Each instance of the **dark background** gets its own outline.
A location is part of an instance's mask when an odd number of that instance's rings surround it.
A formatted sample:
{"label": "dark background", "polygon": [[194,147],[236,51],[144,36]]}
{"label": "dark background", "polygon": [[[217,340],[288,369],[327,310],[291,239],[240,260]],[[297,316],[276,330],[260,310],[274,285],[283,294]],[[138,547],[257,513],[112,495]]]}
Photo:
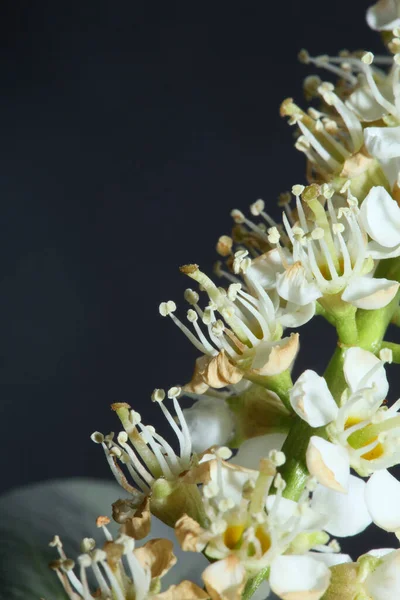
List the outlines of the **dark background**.
{"label": "dark background", "polygon": [[[230,209],[245,209],[260,196],[272,207],[279,193],[304,180],[304,160],[292,146],[292,131],[279,116],[279,104],[288,94],[302,101],[302,78],[313,71],[296,61],[297,51],[305,46],[313,53],[335,53],[343,47],[381,50],[379,35],[369,31],[363,19],[368,2],[339,0],[332,4],[320,0],[194,3],[88,0],[77,2],[3,0],[0,10],[0,294],[1,490],[48,478],[86,475],[110,477],[101,450],[88,440],[93,429],[105,431],[119,427],[108,405],[114,401],[127,401],[155,424],[159,422],[149,398],[154,387],[168,387],[189,378],[196,352],[171,323],[158,315],[158,302],[172,298],[179,302],[188,283],[176,268],[182,263],[196,262],[209,272],[215,259],[214,245],[219,235],[231,232]],[[302,329],[303,348],[297,370],[307,366],[322,372],[335,343],[333,333],[319,320]]]}

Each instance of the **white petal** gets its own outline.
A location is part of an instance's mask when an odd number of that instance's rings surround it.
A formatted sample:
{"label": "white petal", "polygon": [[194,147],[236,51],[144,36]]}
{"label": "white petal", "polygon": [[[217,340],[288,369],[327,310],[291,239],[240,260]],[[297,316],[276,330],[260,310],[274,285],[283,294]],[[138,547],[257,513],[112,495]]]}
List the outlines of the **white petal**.
{"label": "white petal", "polygon": [[[294,515],[298,516],[298,510],[299,506],[297,502],[283,497],[271,494],[267,497],[266,504],[267,511],[270,512],[273,506],[276,504],[274,511],[274,521],[280,529],[285,530],[285,526],[291,520]],[[302,512],[299,523],[299,529],[303,532],[325,529],[325,525],[327,521],[326,516],[319,511],[312,508],[304,504],[302,508]]]}
{"label": "white petal", "polygon": [[306,454],[307,467],[311,475],[315,477],[319,483],[333,490],[344,493],[346,492],[348,485],[350,471],[349,458],[346,450],[340,446],[331,443],[317,436],[311,436]]}
{"label": "white petal", "polygon": [[317,285],[313,282],[308,282],[306,276],[305,270],[301,263],[297,262],[292,265],[282,274],[277,274],[277,291],[282,298],[290,302],[303,306],[323,296]]}
{"label": "white petal", "polygon": [[363,87],[359,87],[348,98],[345,103],[359,118],[361,120],[365,122],[370,122],[378,120],[382,117],[385,111],[379,103],[375,99],[368,88]]}
{"label": "white petal", "polygon": [[299,348],[299,333],[291,333],[291,335],[274,342],[265,341],[261,342],[256,346],[251,367],[254,373],[268,376],[277,375],[290,368],[295,358]]}
{"label": "white petal", "polygon": [[290,402],[294,411],[312,427],[318,427],[326,425],[336,418],[338,410],[336,403],[329,390],[325,379],[312,370],[306,370],[297,380],[290,392]]}
{"label": "white petal", "polygon": [[283,316],[279,317],[279,321],[283,327],[288,327],[292,328],[301,326],[311,320],[315,314],[316,307],[315,300],[303,306],[298,305],[288,302],[285,309]]}
{"label": "white petal", "polygon": [[391,190],[392,189],[398,178],[400,171],[400,157],[397,156],[392,158],[383,158],[379,161],[386,178],[390,185]]}
{"label": "white petal", "polygon": [[239,559],[234,555],[230,555],[225,559],[217,561],[207,567],[203,572],[202,576],[207,590],[213,600],[235,600],[239,599],[245,584],[246,572]]}
{"label": "white petal", "polygon": [[265,289],[271,289],[275,288],[277,273],[281,273],[284,269],[279,251],[275,248],[252,260],[247,272],[248,278],[255,280]]}
{"label": "white petal", "polygon": [[389,249],[381,245],[374,241],[368,242],[368,255],[375,260],[385,259],[392,258],[400,256],[400,244]]}
{"label": "white petal", "polygon": [[[280,556],[271,563],[270,580],[271,590],[284,600],[305,600],[309,598],[313,600],[319,600],[328,588],[331,574],[329,568],[321,562],[307,555],[302,556]],[[306,592],[313,592],[306,596]]]}
{"label": "white petal", "polygon": [[[367,232],[374,241],[387,248],[392,248],[400,244],[400,208],[396,202],[382,186],[375,186],[370,191],[362,203],[360,210],[360,216],[363,224]],[[400,141],[399,143],[399,153],[400,151]]]}
{"label": "white petal", "polygon": [[232,462],[222,462],[221,466],[216,459],[215,461],[215,455],[212,455],[212,460],[210,468],[210,480],[216,484],[220,491],[220,495],[226,498],[231,498],[235,505],[239,505],[242,499],[243,487],[250,480],[255,481],[258,475],[258,471],[242,467],[237,465]]}
{"label": "white petal", "polygon": [[398,290],[400,284],[398,282],[385,279],[373,278],[364,276],[351,279],[344,291],[341,299],[359,308],[369,310],[382,308],[391,302]]}
{"label": "white petal", "polygon": [[381,548],[377,549],[374,549],[370,550],[367,554],[372,556],[375,557],[380,558],[394,551],[396,549],[394,548]]}
{"label": "white petal", "polygon": [[234,431],[234,418],[232,413],[225,401],[218,398],[203,397],[199,399],[191,408],[185,409],[183,411],[189,430],[192,442],[192,446],[195,452],[199,453],[215,445],[226,446]]}
{"label": "white petal", "polygon": [[396,0],[380,0],[368,9],[366,15],[366,19],[368,24],[371,29],[379,31],[386,30],[391,31],[395,28],[400,26],[400,19],[398,13],[398,4]]}
{"label": "white petal", "polygon": [[393,600],[400,597],[400,550],[397,550],[388,554],[383,558],[382,562],[372,573],[368,575],[363,585],[364,588],[373,600]]}
{"label": "white petal", "polygon": [[342,537],[353,536],[363,531],[372,521],[365,502],[365,482],[360,478],[350,475],[348,493],[346,494],[334,491],[319,484],[313,494],[312,503],[312,508],[328,516],[328,521],[324,528],[328,533],[334,536]]}
{"label": "white petal", "polygon": [[[387,379],[385,369],[383,363],[375,355],[368,351],[357,347],[351,347],[345,353],[344,364],[343,368],[346,381],[350,389],[353,393],[359,389],[367,387],[371,387],[375,386],[374,395],[376,400],[381,400],[385,399],[389,389],[389,385]],[[368,375],[375,366],[381,363],[381,366],[370,375]]]}
{"label": "white petal", "polygon": [[395,127],[368,127],[364,130],[365,142],[368,152],[379,160],[395,158],[400,156],[400,126]]}
{"label": "white petal", "polygon": [[232,460],[235,464],[251,469],[259,469],[260,458],[266,458],[271,450],[281,450],[287,434],[279,433],[272,433],[249,439],[242,443],[236,455]]}
{"label": "white petal", "polygon": [[323,563],[328,567],[336,566],[337,565],[352,562],[351,556],[347,554],[328,552],[317,552],[311,551],[307,554],[316,560],[318,560]]}
{"label": "white petal", "polygon": [[400,529],[400,483],[387,470],[382,470],[374,473],[369,479],[366,486],[365,498],[368,509],[375,524],[381,528],[389,532],[394,532]]}

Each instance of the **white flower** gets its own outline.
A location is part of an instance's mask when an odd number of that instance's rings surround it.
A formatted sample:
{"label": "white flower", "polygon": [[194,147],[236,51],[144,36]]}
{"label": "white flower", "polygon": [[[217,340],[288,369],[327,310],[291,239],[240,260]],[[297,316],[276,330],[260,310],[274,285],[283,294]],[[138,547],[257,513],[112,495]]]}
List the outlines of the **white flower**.
{"label": "white flower", "polygon": [[[277,295],[270,297],[260,283],[257,274],[251,270],[251,261],[246,250],[235,253],[234,269],[237,274],[242,273],[243,282],[232,283],[227,290],[217,287],[210,278],[200,271],[197,265],[186,265],[180,269],[199,284],[209,297],[209,304],[204,310],[198,305],[199,295],[190,289],[185,292],[185,298],[192,307],[186,315],[193,328],[194,333],[175,316],[176,305],[172,301],[161,303],[159,312],[164,316],[169,316],[203,355],[196,361],[195,371],[191,382],[184,387],[186,391],[203,394],[210,387],[217,389],[238,383],[243,376],[252,375],[266,376],[279,374],[291,366],[298,350],[298,333],[282,339],[283,325],[293,326],[301,324],[310,319],[314,313],[314,309],[303,311],[289,304],[281,309]],[[217,319],[216,312],[223,318]]]}
{"label": "white flower", "polygon": [[[400,446],[398,442],[400,427],[400,418],[397,412],[400,406],[399,400],[389,408],[383,404],[388,391],[388,384],[384,367],[384,362],[368,351],[354,347],[346,350],[343,369],[347,387],[342,396],[340,407],[336,405],[323,379],[312,371],[307,371],[298,379],[290,393],[291,404],[296,412],[313,427],[326,426],[330,442],[317,436],[311,436],[306,457],[309,471],[320,483],[337,491],[344,492],[347,488],[350,466],[363,476],[369,475],[375,471],[396,465],[400,458]],[[389,354],[382,352],[382,358],[390,358]]]}
{"label": "white flower", "polygon": [[[181,408],[177,399],[181,392],[181,388],[175,387],[168,390],[168,397],[173,403],[176,415],[175,419],[164,404],[165,392],[159,389],[154,390],[152,398],[159,406],[177,438],[179,450],[174,450],[167,440],[152,427],[142,424],[140,414],[131,409],[127,403],[116,403],[111,406],[117,413],[124,428],[114,441],[114,433],[105,436],[99,432],[92,433],[91,440],[102,445],[107,461],[117,481],[131,496],[130,502],[132,506],[138,508],[149,498],[151,512],[173,527],[177,518],[184,512],[193,513],[197,516],[197,506],[200,502],[200,496],[196,484],[201,481],[204,474],[202,469],[198,469],[198,457],[192,450],[192,443],[189,430]],[[132,483],[127,480],[124,470],[128,473]]]}
{"label": "white flower", "polygon": [[[400,48],[399,29],[394,29],[394,39],[388,44],[395,56],[374,56],[370,51],[361,56],[349,53],[336,57],[327,56],[311,57],[305,50],[300,54],[303,61],[337,74],[345,84],[338,87],[337,93],[331,83],[323,83],[316,77],[312,77],[311,94],[321,96],[325,104],[320,112],[311,108],[308,115],[295,105],[291,99],[285,101],[282,106],[282,114],[290,117],[289,123],[298,125],[303,135],[296,141],[296,147],[305,153],[313,170],[324,180],[337,176],[357,179],[361,186],[364,175],[369,171],[375,181],[384,174],[391,190],[397,182],[400,168],[399,139],[400,105],[399,84],[399,52]],[[362,127],[362,123],[376,122],[383,120],[382,126]],[[332,118],[329,114],[331,105],[337,110],[339,119]],[[391,66],[387,74],[378,65]],[[381,3],[395,5],[395,1]],[[369,154],[365,154],[364,145]]]}
{"label": "white flower", "polygon": [[367,23],[373,30],[382,31],[391,31],[400,26],[400,4],[398,0],[380,0],[368,9],[366,15]]}
{"label": "white flower", "polygon": [[[232,556],[237,556],[248,577],[256,575],[261,569],[274,565],[275,560],[286,552],[297,554],[309,553],[315,558],[321,556],[332,564],[350,560],[346,555],[338,555],[330,558],[334,548],[327,544],[329,537],[322,529],[328,520],[327,516],[311,505],[308,486],[297,503],[282,496],[285,485],[280,475],[276,473],[276,466],[283,464],[284,454],[275,450],[269,453],[270,458],[260,460],[259,471],[249,470],[232,463],[227,463],[211,457],[210,481],[203,487],[203,502],[209,525],[201,527],[197,522],[184,515],[176,524],[175,531],[183,549],[189,551],[204,551],[206,556],[217,560],[217,564]],[[275,488],[275,494],[268,495],[273,484]],[[221,565],[218,569],[226,568]]]}
{"label": "white flower", "polygon": [[[343,192],[347,190],[347,208],[340,204],[341,197],[333,195],[333,189],[326,185],[320,186],[314,184],[306,188],[299,185],[293,187],[293,193],[296,197],[296,206],[298,221],[294,221],[291,215],[283,214],[283,222],[286,238],[274,227],[274,235],[269,235],[270,241],[281,255],[281,269],[275,270],[276,290],[282,299],[287,302],[288,314],[280,316],[279,321],[283,326],[294,326],[302,316],[306,319],[315,311],[310,312],[310,307],[314,307],[317,299],[328,311],[331,309],[329,297],[340,294],[343,301],[362,309],[375,309],[384,307],[393,299],[399,287],[399,282],[372,277],[376,252],[374,247],[375,241],[368,244],[368,232],[374,241],[375,229],[367,226],[364,209],[359,210],[357,199],[351,194],[349,186],[344,186]],[[373,210],[371,197],[385,193],[384,188],[376,187],[371,192],[367,203],[369,215]],[[390,258],[393,254],[393,248],[385,248],[376,258]],[[296,315],[297,322],[291,323]]]}

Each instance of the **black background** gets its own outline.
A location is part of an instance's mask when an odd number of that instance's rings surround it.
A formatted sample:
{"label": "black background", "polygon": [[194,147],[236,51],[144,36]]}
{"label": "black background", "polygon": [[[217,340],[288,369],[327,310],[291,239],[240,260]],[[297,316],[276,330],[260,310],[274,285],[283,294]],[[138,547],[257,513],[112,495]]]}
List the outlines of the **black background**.
{"label": "black background", "polygon": [[[323,2],[319,0],[196,3],[83,0],[79,2],[3,0],[0,10],[0,294],[1,490],[48,478],[86,475],[110,477],[100,449],[88,440],[93,429],[105,431],[119,427],[109,403],[126,400],[156,426],[160,419],[149,399],[153,387],[168,387],[189,378],[196,352],[171,323],[158,315],[158,302],[172,298],[179,302],[188,283],[176,268],[182,263],[196,262],[209,272],[215,259],[215,240],[231,230],[230,208],[245,209],[259,197],[265,199],[272,213],[277,194],[304,180],[304,160],[292,146],[292,131],[279,116],[279,104],[289,94],[302,103],[302,79],[313,71],[297,62],[297,51],[305,46],[313,53],[335,53],[343,47],[382,50],[378,35],[368,30],[363,17],[369,2],[342,0]],[[296,372],[308,366],[322,373],[335,344],[334,334],[318,319],[301,330],[302,350]]]}

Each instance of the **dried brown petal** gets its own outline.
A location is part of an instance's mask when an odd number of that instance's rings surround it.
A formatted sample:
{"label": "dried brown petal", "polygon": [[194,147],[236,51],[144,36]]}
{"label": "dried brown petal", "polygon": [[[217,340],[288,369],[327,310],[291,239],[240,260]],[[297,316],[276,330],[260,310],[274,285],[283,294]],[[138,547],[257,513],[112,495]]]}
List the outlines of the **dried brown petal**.
{"label": "dried brown petal", "polygon": [[169,540],[161,538],[156,538],[148,542],[143,546],[133,551],[135,555],[143,567],[150,569],[152,578],[161,577],[177,562],[177,559],[173,552],[173,543]]}
{"label": "dried brown petal", "polygon": [[184,551],[197,552],[201,552],[204,548],[206,544],[205,536],[206,532],[199,524],[199,523],[187,515],[185,514],[175,523],[175,533],[181,547]]}
{"label": "dried brown petal", "polygon": [[120,532],[138,540],[142,539],[149,534],[151,526],[150,497],[146,496],[142,503],[138,506],[136,506],[129,500],[119,500],[112,504],[113,517],[115,521],[121,525]]}
{"label": "dried brown petal", "polygon": [[210,598],[209,594],[203,590],[195,584],[189,581],[185,580],[177,585],[173,585],[164,592],[153,596],[153,600],[206,600]]}

